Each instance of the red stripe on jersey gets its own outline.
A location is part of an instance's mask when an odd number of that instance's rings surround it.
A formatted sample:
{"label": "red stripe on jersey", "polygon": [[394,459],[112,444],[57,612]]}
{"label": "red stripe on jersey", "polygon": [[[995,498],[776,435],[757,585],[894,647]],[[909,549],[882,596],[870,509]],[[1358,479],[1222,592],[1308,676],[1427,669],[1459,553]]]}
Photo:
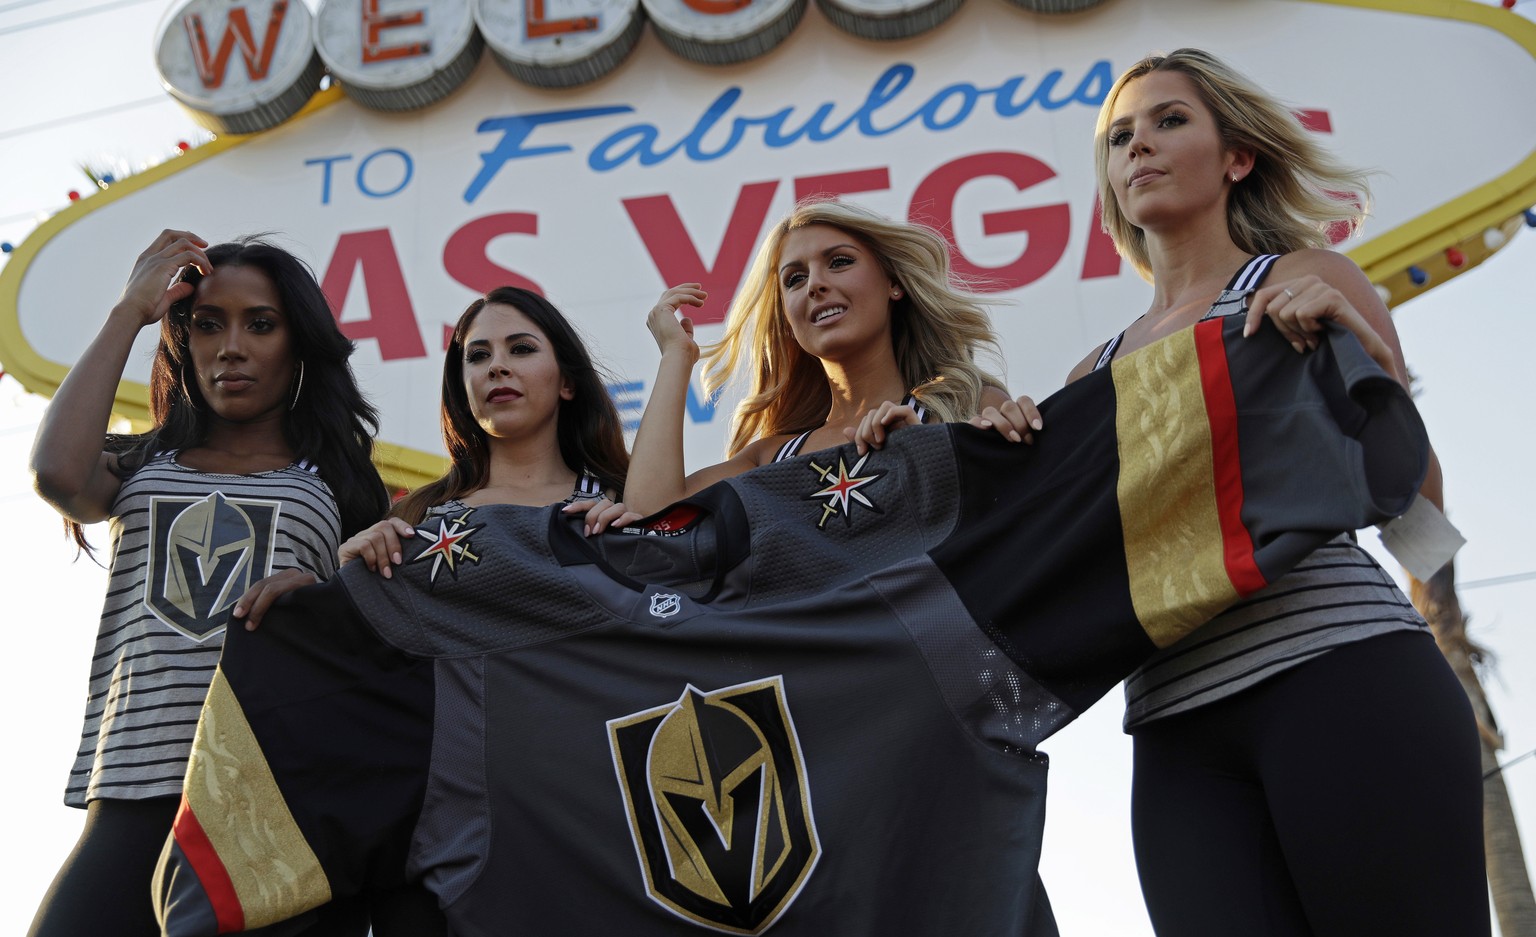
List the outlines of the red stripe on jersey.
{"label": "red stripe on jersey", "polygon": [[1246,596],[1268,584],[1255,562],[1252,538],[1241,518],[1244,498],[1237,426],[1237,411],[1223,339],[1223,319],[1217,318],[1203,321],[1195,326],[1195,341],[1206,411],[1210,425],[1213,469],[1218,516],[1223,540],[1223,557],[1228,576],[1239,595]]}
{"label": "red stripe on jersey", "polygon": [[215,848],[201,826],[184,794],[172,828],[176,844],[186,857],[213,909],[219,934],[246,930],[243,909],[233,883]]}

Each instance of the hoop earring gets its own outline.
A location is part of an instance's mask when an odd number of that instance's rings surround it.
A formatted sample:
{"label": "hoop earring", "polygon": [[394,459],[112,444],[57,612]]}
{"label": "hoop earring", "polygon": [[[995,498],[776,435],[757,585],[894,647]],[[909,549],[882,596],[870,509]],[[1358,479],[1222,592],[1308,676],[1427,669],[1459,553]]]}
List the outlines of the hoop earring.
{"label": "hoop earring", "polygon": [[180,379],[180,387],[184,399],[193,411],[198,412],[202,409],[188,387],[185,380],[186,375],[184,370]]}
{"label": "hoop earring", "polygon": [[304,378],[304,362],[301,360],[299,364],[296,384],[288,408],[289,411],[293,411],[296,407],[299,400],[302,389]]}

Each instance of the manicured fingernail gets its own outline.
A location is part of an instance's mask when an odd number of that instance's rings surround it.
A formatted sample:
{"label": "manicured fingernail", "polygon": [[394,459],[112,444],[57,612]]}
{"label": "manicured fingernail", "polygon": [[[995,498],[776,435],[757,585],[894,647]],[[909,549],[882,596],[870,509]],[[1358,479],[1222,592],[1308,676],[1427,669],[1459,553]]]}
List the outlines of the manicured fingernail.
{"label": "manicured fingernail", "polygon": [[592,532],[591,525],[584,525],[584,536],[590,536]]}
{"label": "manicured fingernail", "polygon": [[1305,349],[1304,344],[1298,341],[1292,341],[1291,346],[1299,353],[1303,353]]}
{"label": "manicured fingernail", "polygon": [[245,615],[245,610],[243,605],[238,604],[232,609],[234,617],[239,618],[243,618]]}
{"label": "manicured fingernail", "polygon": [[1014,442],[1018,442],[1022,441],[1020,435],[1016,430],[1012,430],[1009,434],[1009,438]]}
{"label": "manicured fingernail", "polygon": [[993,425],[991,421],[984,419],[980,421],[980,427],[984,429],[990,429]]}
{"label": "manicured fingernail", "polygon": [[387,579],[392,577],[391,567],[385,566],[380,572],[383,577]]}
{"label": "manicured fingernail", "polygon": [[1036,430],[1040,430],[1043,429],[1043,424],[1042,420],[1037,418],[1031,421],[1031,427]]}
{"label": "manicured fingernail", "polygon": [[247,621],[244,627],[249,633],[257,629],[255,623]]}

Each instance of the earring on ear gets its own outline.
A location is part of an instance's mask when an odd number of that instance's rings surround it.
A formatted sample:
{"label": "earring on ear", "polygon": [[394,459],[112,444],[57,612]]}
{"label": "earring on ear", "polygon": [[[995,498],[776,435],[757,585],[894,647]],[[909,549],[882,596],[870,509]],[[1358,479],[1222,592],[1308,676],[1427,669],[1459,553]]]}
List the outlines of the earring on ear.
{"label": "earring on ear", "polygon": [[299,363],[296,384],[288,407],[288,411],[292,411],[296,408],[302,389],[304,377],[304,363],[301,359]]}
{"label": "earring on ear", "polygon": [[1238,174],[1234,171],[1231,176],[1231,180],[1235,185],[1239,180]]}
{"label": "earring on ear", "polygon": [[891,298],[894,300],[898,300],[902,297],[902,293],[901,289],[897,288],[893,288],[891,291]]}
{"label": "earring on ear", "polygon": [[185,371],[183,371],[180,382],[183,397],[191,409],[195,411],[200,411],[201,409],[196,399],[192,395],[187,385]]}

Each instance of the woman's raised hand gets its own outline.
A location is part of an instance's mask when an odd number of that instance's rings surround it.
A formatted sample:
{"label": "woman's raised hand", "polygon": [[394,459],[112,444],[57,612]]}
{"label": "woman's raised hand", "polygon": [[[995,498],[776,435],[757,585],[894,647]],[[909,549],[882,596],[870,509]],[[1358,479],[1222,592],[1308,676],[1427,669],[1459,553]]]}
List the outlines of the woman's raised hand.
{"label": "woman's raised hand", "polygon": [[140,327],[160,322],[172,304],[191,295],[196,286],[176,276],[182,269],[190,266],[205,274],[211,268],[204,251],[209,243],[191,232],[165,229],[137,259],[113,313],[133,315],[136,325]]}
{"label": "woman's raised hand", "polygon": [[667,289],[647,315],[647,325],[664,357],[670,352],[681,352],[696,362],[700,351],[693,337],[694,327],[692,319],[679,313],[683,306],[702,306],[708,295],[700,283],[685,283]]}

